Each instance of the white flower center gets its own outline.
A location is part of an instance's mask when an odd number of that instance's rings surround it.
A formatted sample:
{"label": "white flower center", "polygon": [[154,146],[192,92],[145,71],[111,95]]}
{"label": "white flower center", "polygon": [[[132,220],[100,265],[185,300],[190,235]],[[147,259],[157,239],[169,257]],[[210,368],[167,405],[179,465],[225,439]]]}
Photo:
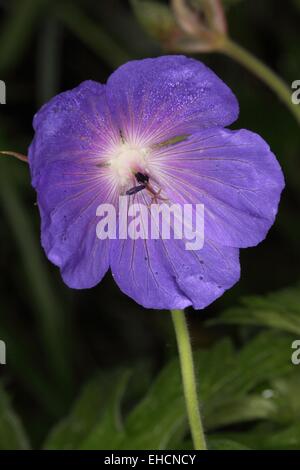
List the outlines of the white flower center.
{"label": "white flower center", "polygon": [[119,181],[119,184],[123,186],[127,185],[132,179],[134,174],[138,172],[147,172],[147,154],[148,152],[146,148],[136,146],[132,144],[124,142],[114,153],[113,156],[109,161],[109,164],[112,170],[115,174]]}

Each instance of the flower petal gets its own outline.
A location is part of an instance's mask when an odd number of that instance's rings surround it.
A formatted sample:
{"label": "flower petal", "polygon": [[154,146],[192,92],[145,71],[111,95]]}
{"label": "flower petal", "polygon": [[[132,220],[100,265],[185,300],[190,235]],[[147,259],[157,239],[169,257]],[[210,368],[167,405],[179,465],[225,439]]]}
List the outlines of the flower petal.
{"label": "flower petal", "polygon": [[[110,262],[113,276],[122,291],[140,304],[147,308],[172,309],[182,309],[190,305],[197,309],[204,308],[224,293],[224,291],[237,282],[240,276],[239,255],[238,249],[218,246],[206,238],[203,249],[192,251],[187,250],[183,240],[176,240],[172,237],[169,239],[139,239],[135,240],[129,239],[111,241],[110,250]],[[149,215],[147,224],[149,229],[151,223]]]}
{"label": "flower petal", "polygon": [[41,108],[34,118],[35,137],[29,149],[29,162],[34,186],[43,166],[53,161],[60,160],[67,161],[71,164],[75,162],[87,162],[99,163],[105,152],[110,149],[112,145],[120,140],[119,130],[112,124],[105,91],[105,86],[93,81],[85,81],[74,89],[57,95]]}
{"label": "flower petal", "polygon": [[48,257],[55,265],[59,266],[65,283],[70,287],[79,289],[92,287],[100,282],[109,267],[109,240],[99,240],[96,235],[96,229],[98,221],[96,215],[97,207],[110,198],[113,203],[112,189],[108,180],[100,176],[92,176],[89,172],[84,173],[83,167],[75,164],[70,168],[69,162],[57,162],[48,164],[40,177],[37,187],[39,209],[41,214],[42,226],[42,244]]}
{"label": "flower petal", "polygon": [[32,183],[37,192],[39,209],[41,214],[42,228],[42,243],[48,257],[54,264],[60,267],[64,280],[68,286],[75,288],[87,288],[96,285],[102,278],[109,266],[109,250],[108,241],[99,241],[96,236],[96,209],[100,203],[113,201],[116,196],[116,189],[105,169],[100,166],[103,158],[115,140],[120,139],[120,136],[111,123],[110,116],[106,101],[105,86],[89,81],[83,83],[75,89],[56,96],[39,111],[34,119],[35,137],[29,151],[29,162],[32,175]]}
{"label": "flower petal", "polygon": [[202,131],[189,137],[186,141],[161,149],[152,157],[151,164],[155,169],[156,175],[160,175],[160,183],[169,199],[173,202],[200,204],[204,204],[205,209],[205,236],[219,244],[236,247],[246,247],[255,245],[264,239],[274,221],[277,211],[281,192],[284,186],[284,181],[281,169],[275,157],[264,140],[256,134],[246,130],[232,131],[224,129],[216,128]]}
{"label": "flower petal", "polygon": [[235,121],[238,115],[238,103],[232,92],[213,72],[200,62],[183,56],[165,56],[157,58],[128,62],[112,74],[107,83],[107,94],[112,111],[126,137],[157,143],[168,138],[205,128],[228,125]]}

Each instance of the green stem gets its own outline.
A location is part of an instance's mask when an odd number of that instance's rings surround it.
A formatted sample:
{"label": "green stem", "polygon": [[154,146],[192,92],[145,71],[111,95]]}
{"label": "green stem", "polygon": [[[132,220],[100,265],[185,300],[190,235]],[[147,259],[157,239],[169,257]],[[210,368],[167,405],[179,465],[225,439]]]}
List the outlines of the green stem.
{"label": "green stem", "polygon": [[292,103],[291,98],[291,91],[283,80],[274,72],[262,62],[245,49],[228,38],[225,38],[221,43],[220,52],[224,53],[244,66],[269,86],[288,108],[300,124],[300,107]]}
{"label": "green stem", "polygon": [[171,312],[176,335],[177,342],[180,361],[184,393],[190,429],[194,445],[195,450],[206,450],[206,444],[202,424],[198,401],[194,367],[192,351],[188,329],[185,317],[184,311],[180,310],[172,310]]}

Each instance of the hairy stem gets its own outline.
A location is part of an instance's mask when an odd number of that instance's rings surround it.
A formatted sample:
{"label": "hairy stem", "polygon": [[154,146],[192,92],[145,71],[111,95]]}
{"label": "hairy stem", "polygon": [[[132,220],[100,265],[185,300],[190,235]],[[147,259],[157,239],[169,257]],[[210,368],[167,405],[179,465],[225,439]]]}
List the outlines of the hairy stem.
{"label": "hairy stem", "polygon": [[171,313],[176,335],[181,368],[184,394],[186,406],[190,429],[195,450],[206,450],[206,445],[198,402],[194,365],[189,333],[185,317],[184,311],[180,310],[172,310]]}

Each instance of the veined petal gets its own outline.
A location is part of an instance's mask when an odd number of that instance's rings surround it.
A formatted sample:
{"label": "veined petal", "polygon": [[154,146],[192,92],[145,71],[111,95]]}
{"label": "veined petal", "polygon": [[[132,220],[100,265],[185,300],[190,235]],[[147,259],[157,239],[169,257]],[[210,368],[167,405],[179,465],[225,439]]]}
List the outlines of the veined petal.
{"label": "veined petal", "polygon": [[43,167],[49,163],[57,160],[64,161],[80,163],[90,162],[96,169],[96,164],[100,163],[109,150],[120,141],[119,130],[114,126],[107,103],[107,99],[105,91],[105,86],[93,81],[85,81],[74,89],[57,95],[41,108],[34,118],[35,137],[29,149],[29,160],[32,176],[32,184],[35,185]]}
{"label": "veined petal", "polygon": [[125,136],[133,140],[156,143],[174,136],[192,132],[204,128],[229,125],[236,120],[238,113],[238,103],[232,92],[213,72],[200,62],[183,56],[164,56],[158,58],[132,61],[122,66],[113,73],[107,83],[107,95],[113,114]]}
{"label": "veined petal", "polygon": [[109,240],[98,240],[96,233],[96,228],[99,220],[96,215],[97,207],[102,203],[115,203],[116,194],[110,181],[105,174],[94,175],[89,172],[85,172],[81,165],[71,164],[64,161],[47,164],[39,179],[37,187],[38,203],[42,221],[42,244],[49,259],[60,268],[64,280],[69,287],[80,289],[93,287],[100,282],[109,267]]}
{"label": "veined petal", "polygon": [[[205,238],[204,248],[197,250],[186,250],[185,239],[177,240],[172,235],[170,239],[159,238],[155,240],[150,238],[133,240],[129,238],[122,240],[113,240],[110,245],[110,263],[113,276],[122,291],[131,297],[137,302],[147,308],[172,309],[182,309],[191,305],[198,310],[204,308],[224,293],[224,291],[237,282],[240,276],[239,255],[238,249],[219,246],[210,240]],[[145,223],[145,216],[141,217],[142,225],[148,228],[148,235],[150,231],[150,224],[154,222],[149,215]],[[147,201],[139,194],[135,199],[144,205]]]}
{"label": "veined petal", "polygon": [[158,150],[150,162],[160,176],[160,181],[166,195],[172,202],[200,204],[204,204],[205,218],[205,236],[219,244],[237,247],[246,247],[255,245],[264,239],[274,221],[278,208],[281,192],[284,186],[283,174],[277,160],[264,140],[256,134],[246,130],[232,131],[224,129],[217,128],[202,131],[191,136],[183,142]]}
{"label": "veined petal", "polygon": [[64,280],[68,286],[75,288],[87,288],[96,285],[102,278],[109,266],[109,250],[108,241],[99,241],[96,236],[96,210],[99,204],[114,201],[117,189],[106,168],[101,165],[113,145],[120,140],[120,136],[112,123],[106,100],[105,86],[89,81],[83,83],[75,89],[56,96],[39,111],[34,118],[35,138],[29,150],[29,162],[32,175],[32,183],[37,192],[38,202],[42,224],[42,243],[48,257],[53,263],[60,267]]}

